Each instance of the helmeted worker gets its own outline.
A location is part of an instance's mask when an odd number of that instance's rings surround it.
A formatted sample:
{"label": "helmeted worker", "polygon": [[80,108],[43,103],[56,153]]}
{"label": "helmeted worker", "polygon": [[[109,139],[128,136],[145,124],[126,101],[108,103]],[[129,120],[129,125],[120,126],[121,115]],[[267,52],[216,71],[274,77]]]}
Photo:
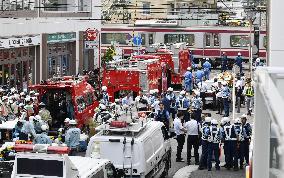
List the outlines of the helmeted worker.
{"label": "helmeted worker", "polygon": [[148,99],[146,95],[145,96],[141,90],[139,93],[139,94],[135,99],[135,105],[137,109],[137,111],[147,111],[147,108],[149,103]]}
{"label": "helmeted worker", "polygon": [[185,94],[187,93],[183,90],[182,90],[176,100],[176,106],[178,110],[185,111],[190,107],[190,101],[186,96]]}
{"label": "helmeted worker", "polygon": [[[246,133],[243,126],[242,125],[241,120],[242,119],[238,118],[236,119],[234,124],[235,130],[237,137],[237,153],[235,155],[234,161],[235,169],[237,170],[238,168],[243,169],[244,155],[244,143],[246,135]],[[238,162],[238,160],[240,160],[239,164]],[[238,166],[239,165],[239,168]]]}
{"label": "helmeted worker", "polygon": [[172,116],[172,118],[175,118],[176,110],[176,96],[173,92],[173,88],[171,87],[169,87],[167,91],[166,97],[170,104],[170,107],[169,112]]}
{"label": "helmeted worker", "polygon": [[247,115],[243,114],[241,117],[242,125],[245,130],[245,134],[244,147],[244,157],[247,165],[249,165],[249,151],[251,150],[249,150],[251,139],[252,132],[252,128],[250,124],[247,121]]}
{"label": "helmeted worker", "polygon": [[224,109],[224,117],[228,117],[229,115],[229,102],[231,95],[230,90],[226,81],[223,81],[222,84],[222,88],[221,93],[223,101]]}
{"label": "helmeted worker", "polygon": [[195,73],[195,83],[196,85],[203,80],[204,74],[203,70],[202,70],[201,66],[199,66],[197,71]]}
{"label": "helmeted worker", "polygon": [[250,79],[248,79],[248,81],[245,87],[244,86],[243,94],[246,98],[246,99],[247,115],[251,115],[252,113],[252,109],[254,105],[254,87],[253,87]]}
{"label": "helmeted worker", "polygon": [[208,79],[209,81],[210,77],[211,63],[209,62],[209,58],[206,58],[206,60],[203,64],[203,66],[204,76],[207,81]]}
{"label": "helmeted worker", "polygon": [[212,158],[214,152],[214,154],[215,166],[216,170],[220,170],[219,149],[219,145],[221,141],[222,137],[221,131],[218,127],[218,123],[217,120],[213,119],[211,122],[211,126],[209,127],[208,138],[208,161],[207,163],[208,171],[211,171],[212,165]]}
{"label": "helmeted worker", "polygon": [[74,120],[70,120],[69,123],[70,127],[67,131],[65,137],[65,142],[70,149],[70,154],[71,156],[76,155],[77,151],[78,153],[79,145],[81,130],[78,128],[76,128],[77,122]]}
{"label": "helmeted worker", "polygon": [[260,58],[257,58],[255,61],[255,67],[257,67],[261,65],[261,61]]}
{"label": "helmeted worker", "polygon": [[50,113],[46,108],[46,107],[45,103],[41,102],[39,105],[39,111],[38,115],[41,116],[42,120],[50,125],[52,124],[52,118]]}
{"label": "helmeted worker", "polygon": [[35,138],[36,134],[34,127],[34,121],[33,123],[34,117],[35,116],[31,116],[28,118],[29,120],[24,122],[21,132],[22,134],[19,139],[22,140],[26,140],[26,141],[32,138]]}
{"label": "helmeted worker", "polygon": [[228,70],[228,59],[225,51],[224,53],[223,51],[222,56],[221,62],[222,64],[221,63],[222,67],[221,72],[226,72],[224,71]]}
{"label": "helmeted worker", "polygon": [[168,111],[164,109],[164,105],[163,103],[159,103],[159,107],[160,107],[158,111],[157,112],[157,116],[156,114],[155,120],[158,121],[163,122],[168,132],[169,130],[169,120],[170,118],[169,113]]}
{"label": "helmeted worker", "polygon": [[211,117],[206,117],[203,124],[202,123],[201,130],[201,140],[202,152],[200,160],[199,168],[197,169],[202,170],[206,167],[207,167],[208,151],[208,140],[209,132],[211,121]]}
{"label": "helmeted worker", "polygon": [[197,122],[201,122],[201,118],[203,103],[201,98],[200,97],[200,92],[197,90],[196,89],[193,93],[192,102],[192,108],[194,115],[195,118]]}
{"label": "helmeted worker", "polygon": [[109,94],[107,92],[107,87],[106,86],[102,86],[102,96],[101,103],[107,106],[108,106],[109,102]]}
{"label": "helmeted worker", "polygon": [[239,51],[238,55],[235,60],[235,63],[239,68],[240,75],[242,72],[242,64],[243,58],[242,60],[242,55]]}
{"label": "helmeted worker", "polygon": [[191,67],[188,67],[186,73],[184,75],[184,81],[185,91],[190,92],[191,95],[192,89],[192,78],[193,78],[192,74],[191,70],[192,71]]}
{"label": "helmeted worker", "polygon": [[47,134],[48,126],[46,125],[42,125],[41,128],[41,134],[36,135],[35,139],[34,140],[34,144],[51,144],[52,142],[50,138]]}
{"label": "helmeted worker", "polygon": [[37,134],[41,133],[42,131],[42,130],[41,126],[46,124],[42,121],[42,119],[40,115],[36,115],[34,118],[34,127]]}

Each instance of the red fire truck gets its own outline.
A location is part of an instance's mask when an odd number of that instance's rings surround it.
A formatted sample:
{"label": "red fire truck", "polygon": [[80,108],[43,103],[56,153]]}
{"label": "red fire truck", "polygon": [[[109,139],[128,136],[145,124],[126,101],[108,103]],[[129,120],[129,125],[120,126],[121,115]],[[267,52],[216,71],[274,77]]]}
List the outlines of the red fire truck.
{"label": "red fire truck", "polygon": [[54,78],[50,79],[40,84],[30,86],[30,89],[35,90],[39,93],[39,101],[45,103],[47,108],[50,112],[53,119],[52,124],[53,124],[52,128],[58,128],[63,124],[65,117],[72,117],[76,119],[80,127],[88,121],[88,119],[92,118],[94,114],[94,110],[98,105],[97,97],[94,95],[95,91],[91,85],[87,81],[86,77],[82,76],[78,77],[64,76],[66,77]]}
{"label": "red fire truck", "polygon": [[135,96],[141,90],[147,92],[153,89],[159,89],[161,92],[163,88],[162,78],[163,74],[162,71],[161,62],[159,61],[159,57],[152,55],[139,55],[141,56],[134,57],[130,60],[121,61],[117,61],[109,63],[107,68],[104,70],[102,80],[102,85],[108,87],[108,92],[110,96],[110,101],[114,101],[115,96],[119,96],[118,95],[120,91],[133,91]]}

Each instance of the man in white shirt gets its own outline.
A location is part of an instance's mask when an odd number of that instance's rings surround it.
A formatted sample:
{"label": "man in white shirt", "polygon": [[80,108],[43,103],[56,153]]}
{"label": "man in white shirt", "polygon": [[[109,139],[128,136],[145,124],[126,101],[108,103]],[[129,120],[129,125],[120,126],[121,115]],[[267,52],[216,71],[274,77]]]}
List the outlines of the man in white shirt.
{"label": "man in white shirt", "polygon": [[177,117],[178,118],[175,118],[173,123],[174,125],[174,130],[176,135],[177,143],[178,143],[177,147],[176,162],[183,162],[185,161],[181,158],[181,154],[185,140],[185,137],[184,132],[186,131],[182,125],[182,121],[181,118],[183,117],[183,113],[182,112],[178,112]]}
{"label": "man in white shirt", "polygon": [[200,140],[199,137],[199,124],[196,120],[191,118],[191,119],[184,124],[184,127],[187,131],[187,164],[190,165],[191,163],[191,155],[192,145],[194,149],[195,165],[199,165],[199,152],[198,154]]}
{"label": "man in white shirt", "polygon": [[207,89],[208,88],[207,84],[203,81],[202,81],[198,83],[198,88],[200,92],[200,98],[202,99],[203,105],[203,109],[205,110],[206,109],[205,106],[206,106],[205,103],[206,105],[205,101]]}

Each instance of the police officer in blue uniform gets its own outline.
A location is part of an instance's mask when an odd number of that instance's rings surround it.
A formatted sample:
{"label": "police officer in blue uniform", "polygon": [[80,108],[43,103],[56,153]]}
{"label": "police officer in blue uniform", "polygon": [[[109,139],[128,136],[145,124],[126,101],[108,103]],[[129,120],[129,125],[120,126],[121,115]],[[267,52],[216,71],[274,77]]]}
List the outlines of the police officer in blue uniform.
{"label": "police officer in blue uniform", "polygon": [[174,119],[175,118],[176,110],[176,96],[173,92],[173,88],[169,87],[167,91],[166,97],[169,102],[169,113],[170,113],[172,118]]}
{"label": "police officer in blue uniform", "polygon": [[238,168],[243,169],[244,155],[244,143],[246,135],[246,133],[243,126],[242,125],[240,117],[239,119],[238,117],[235,121],[234,125],[237,136],[237,154],[235,154],[235,159],[233,160],[237,162],[233,164],[236,164],[235,168],[237,171],[238,165],[238,160],[240,160],[239,165],[240,167]]}
{"label": "police officer in blue uniform", "polygon": [[222,62],[222,67],[221,72],[226,72],[224,71],[228,70],[228,59],[225,51],[224,53],[223,51],[222,55],[221,64]]}
{"label": "police officer in blue uniform", "polygon": [[193,70],[189,67],[188,66],[187,71],[184,75],[184,84],[185,88],[184,88],[186,92],[190,92],[191,95],[192,89],[192,76],[193,78],[192,73],[191,71]]}
{"label": "police officer in blue uniform", "polygon": [[49,146],[52,142],[50,138],[49,136],[48,138],[47,132],[48,126],[46,125],[42,125],[41,127],[42,133],[37,135],[34,140],[34,144],[49,144]]}
{"label": "police officer in blue uniform", "polygon": [[222,133],[222,137],[224,140],[224,154],[226,155],[225,159],[226,157],[225,163],[226,161],[226,168],[229,170],[234,167],[235,170],[237,170],[237,164],[236,166],[237,160],[234,159],[236,158],[235,156],[237,149],[237,134],[236,134],[234,125],[230,124],[230,119],[228,118],[226,118],[226,123],[223,128]]}
{"label": "police officer in blue uniform", "polygon": [[244,157],[247,165],[249,165],[249,150],[251,138],[252,133],[252,129],[251,125],[247,122],[247,115],[243,114],[245,115],[242,115],[241,119],[242,125],[244,129],[245,133],[244,146]]}
{"label": "police officer in blue uniform", "polygon": [[70,148],[70,156],[75,156],[79,149],[79,145],[81,130],[78,128],[76,128],[77,122],[74,120],[70,120],[69,123],[70,127],[67,131],[65,137],[65,141],[66,145]]}
{"label": "police officer in blue uniform", "polygon": [[159,103],[159,107],[161,108],[157,111],[157,114],[155,118],[156,121],[160,121],[160,122],[164,123],[165,126],[167,130],[168,133],[169,129],[169,120],[170,118],[169,113],[168,111],[164,109],[164,105],[163,103]]}
{"label": "police officer in blue uniform", "polygon": [[182,90],[176,100],[176,105],[177,109],[183,113],[184,114],[190,106],[190,100],[185,96],[186,92],[183,90]]}
{"label": "police officer in blue uniform", "polygon": [[209,58],[206,58],[206,60],[203,64],[203,68],[205,79],[208,80],[210,79],[210,77],[211,63],[209,62]]}
{"label": "police officer in blue uniform", "polygon": [[195,120],[198,122],[201,122],[201,118],[202,110],[203,103],[202,100],[199,95],[200,95],[200,92],[197,90],[195,90],[193,94],[192,101],[192,108]]}
{"label": "police officer in blue uniform", "polygon": [[201,140],[202,152],[200,160],[199,168],[197,169],[202,170],[206,168],[207,168],[208,150],[208,139],[210,126],[211,122],[211,118],[210,117],[206,117],[203,124],[202,125],[200,131],[201,129]]}
{"label": "police officer in blue uniform", "polygon": [[202,70],[201,66],[199,66],[197,71],[195,73],[195,85],[196,85],[203,80],[204,74],[203,70]]}
{"label": "police officer in blue uniform", "polygon": [[242,60],[243,60],[240,52],[239,51],[238,55],[235,60],[235,64],[239,67],[240,71],[240,75],[242,72]]}
{"label": "police officer in blue uniform", "polygon": [[229,99],[231,95],[230,90],[228,86],[226,81],[223,81],[222,84],[221,94],[222,96],[224,108],[224,117],[228,117],[229,115]]}
{"label": "police officer in blue uniform", "polygon": [[217,120],[213,119],[211,122],[211,126],[209,127],[208,140],[208,161],[207,163],[208,171],[211,171],[212,167],[212,157],[214,153],[215,166],[216,170],[220,170],[219,149],[219,145],[222,137],[221,132],[222,131],[218,128],[218,124]]}

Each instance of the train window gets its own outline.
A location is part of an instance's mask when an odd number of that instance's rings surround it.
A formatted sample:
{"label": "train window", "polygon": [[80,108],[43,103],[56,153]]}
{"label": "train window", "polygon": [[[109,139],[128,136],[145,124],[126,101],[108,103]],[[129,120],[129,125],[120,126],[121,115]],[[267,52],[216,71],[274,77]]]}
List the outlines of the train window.
{"label": "train window", "polygon": [[248,47],[250,43],[250,37],[246,35],[231,35],[230,40],[231,46],[234,47]]}
{"label": "train window", "polygon": [[213,42],[214,46],[215,47],[219,47],[220,45],[220,43],[219,34],[215,33],[213,35],[214,44]]}
{"label": "train window", "polygon": [[267,36],[264,36],[263,39],[263,45],[266,49],[267,47]]}
{"label": "train window", "polygon": [[153,44],[154,43],[153,34],[149,34],[149,45]]}
{"label": "train window", "polygon": [[205,34],[205,45],[210,47],[211,45],[211,34]]}
{"label": "train window", "polygon": [[164,42],[167,43],[177,43],[184,42],[188,44],[188,46],[194,46],[195,38],[194,34],[165,34],[164,37]]}
{"label": "train window", "polygon": [[102,45],[103,44],[111,44],[112,42],[116,42],[120,44],[127,44],[127,36],[130,34],[124,33],[102,33],[101,38]]}

